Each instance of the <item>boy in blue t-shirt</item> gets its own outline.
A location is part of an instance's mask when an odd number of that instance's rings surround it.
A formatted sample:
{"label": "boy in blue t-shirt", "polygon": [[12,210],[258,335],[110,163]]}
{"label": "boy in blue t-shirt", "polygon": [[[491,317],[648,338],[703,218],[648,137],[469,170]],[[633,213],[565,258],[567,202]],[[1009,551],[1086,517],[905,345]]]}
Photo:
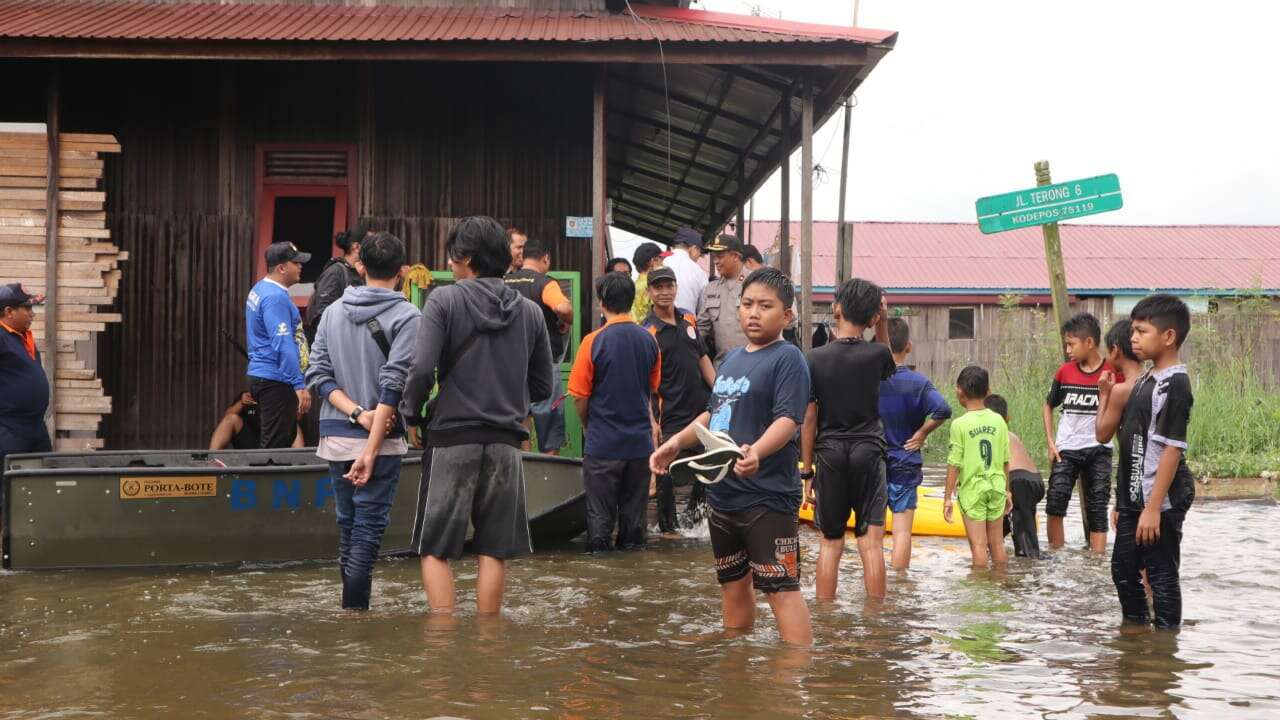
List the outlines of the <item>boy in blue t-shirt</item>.
{"label": "boy in blue t-shirt", "polygon": [[[750,274],[744,282],[738,315],[749,345],[730,351],[719,368],[708,409],[693,422],[715,431],[727,432],[740,445],[745,457],[734,465],[732,474],[707,488],[710,532],[718,579],[721,585],[723,622],[726,629],[744,629],[754,624],[755,602],[753,587],[764,593],[777,621],[782,641],[809,646],[812,640],[809,611],[799,591],[798,513],[802,492],[797,466],[799,454],[797,439],[810,396],[810,377],[802,351],[782,340],[782,332],[794,317],[792,279],[774,268],[763,268]],[[692,424],[659,447],[650,460],[651,471],[664,475],[681,450],[699,443]]]}
{"label": "boy in blue t-shirt", "polygon": [[893,513],[893,538],[892,565],[895,570],[907,569],[910,565],[912,524],[917,503],[917,489],[923,479],[923,464],[922,451],[926,438],[952,416],[950,405],[927,377],[907,366],[907,358],[912,350],[908,324],[903,318],[891,318],[888,322],[889,347],[896,364],[895,374],[880,383],[879,409],[885,435],[887,460],[886,465],[888,505]]}

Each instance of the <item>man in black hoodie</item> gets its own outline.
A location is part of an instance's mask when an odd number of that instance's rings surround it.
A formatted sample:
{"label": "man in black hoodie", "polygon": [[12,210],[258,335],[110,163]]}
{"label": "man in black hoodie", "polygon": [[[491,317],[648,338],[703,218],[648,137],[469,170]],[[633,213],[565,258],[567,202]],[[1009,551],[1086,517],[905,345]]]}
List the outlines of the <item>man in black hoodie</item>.
{"label": "man in black hoodie", "polygon": [[552,394],[551,352],[546,326],[539,307],[506,285],[502,279],[511,263],[511,251],[501,225],[488,216],[466,217],[449,234],[445,249],[457,283],[433,290],[424,305],[413,366],[403,397],[402,410],[408,422],[421,421],[424,403],[438,380],[439,392],[426,426],[426,445],[432,449],[427,498],[419,498],[414,545],[421,558],[423,582],[431,609],[450,611],[456,602],[450,561],[461,558],[469,520],[475,527],[473,546],[478,556],[477,606],[480,613],[500,612],[507,560],[533,551],[525,511],[525,493],[520,446],[529,437],[524,422],[531,403],[547,400]]}

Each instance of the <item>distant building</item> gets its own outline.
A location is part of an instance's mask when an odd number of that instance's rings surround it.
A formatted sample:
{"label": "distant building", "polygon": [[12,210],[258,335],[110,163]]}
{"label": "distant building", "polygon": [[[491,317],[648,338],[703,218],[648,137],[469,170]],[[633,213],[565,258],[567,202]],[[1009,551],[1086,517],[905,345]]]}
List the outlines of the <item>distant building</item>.
{"label": "distant building", "polygon": [[[1051,308],[1042,234],[1038,227],[985,236],[976,224],[867,222],[854,224],[852,274],[878,283],[887,290],[890,304],[909,320],[915,347],[914,363],[933,377],[947,377],[954,367],[971,362],[994,366],[1003,342],[1029,336],[1033,313]],[[1256,291],[1275,300],[1280,297],[1280,226],[1154,226],[1062,225],[1061,230],[1067,285],[1073,311],[1092,311],[1105,324],[1127,313],[1140,298],[1154,291],[1175,293],[1186,301],[1194,313],[1217,313],[1222,299]],[[829,319],[835,276],[836,222],[815,222],[813,270],[816,320]],[[1258,362],[1266,377],[1280,383],[1280,323],[1274,319],[1265,325]],[[749,229],[749,239],[769,258],[778,256],[779,222],[755,221]],[[792,221],[790,230],[794,269],[798,269],[799,223]],[[1012,314],[997,311],[1015,297],[1018,310]]]}

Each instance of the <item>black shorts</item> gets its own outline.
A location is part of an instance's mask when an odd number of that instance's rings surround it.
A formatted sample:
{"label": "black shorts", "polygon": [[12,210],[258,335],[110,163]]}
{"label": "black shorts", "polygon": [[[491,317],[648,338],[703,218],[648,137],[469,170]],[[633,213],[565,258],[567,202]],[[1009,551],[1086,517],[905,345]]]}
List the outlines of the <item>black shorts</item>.
{"label": "black shorts", "polygon": [[835,440],[823,442],[816,450],[816,474],[814,480],[817,524],[826,539],[835,539],[843,537],[850,512],[855,513],[855,537],[863,537],[871,525],[884,526],[887,500],[886,474],[883,450],[879,443],[860,440]]}
{"label": "black shorts", "polygon": [[465,444],[431,449],[430,467],[425,466],[419,490],[418,510],[414,525],[413,547],[419,555],[455,561],[462,557],[469,527],[474,526],[473,547],[475,553],[504,560],[532,553],[532,545],[526,514],[522,454],[518,449],[504,444]]}
{"label": "black shorts", "polygon": [[1108,509],[1110,498],[1112,466],[1112,449],[1099,445],[1083,449],[1060,451],[1061,461],[1053,463],[1049,480],[1046,499],[1046,515],[1060,517],[1065,517],[1077,477],[1081,477],[1084,484],[1087,520],[1090,532],[1107,532],[1109,527],[1109,516]]}
{"label": "black shorts", "polygon": [[717,579],[722,584],[739,580],[748,573],[752,573],[754,588],[765,593],[784,591],[798,591],[800,587],[798,521],[796,513],[780,513],[765,507],[758,507],[739,512],[723,512],[712,509],[709,520],[710,537],[716,564]]}

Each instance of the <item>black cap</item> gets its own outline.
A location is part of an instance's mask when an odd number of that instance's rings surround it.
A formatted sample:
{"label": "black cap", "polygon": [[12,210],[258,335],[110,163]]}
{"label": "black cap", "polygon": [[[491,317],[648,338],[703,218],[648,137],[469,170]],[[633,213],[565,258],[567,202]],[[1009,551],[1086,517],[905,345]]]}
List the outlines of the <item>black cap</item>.
{"label": "black cap", "polygon": [[20,283],[10,283],[0,287],[0,309],[11,307],[20,307],[36,305],[40,305],[44,303],[44,296],[37,296],[27,293],[22,287]]}
{"label": "black cap", "polygon": [[672,244],[677,246],[682,244],[702,248],[704,244],[702,236],[697,231],[687,227],[682,227],[677,230],[674,236]]}
{"label": "black cap", "polygon": [[676,283],[677,279],[673,269],[666,267],[660,267],[650,271],[647,276],[647,281],[649,285],[653,285],[665,279]]}
{"label": "black cap", "polygon": [[304,264],[310,261],[311,254],[298,251],[296,247],[291,242],[276,242],[268,246],[265,255],[268,270],[284,262],[293,261]]}
{"label": "black cap", "polygon": [[643,271],[648,268],[654,258],[662,256],[665,252],[661,247],[654,243],[648,242],[640,245],[635,251],[633,255],[633,265],[637,271]]}
{"label": "black cap", "polygon": [[736,236],[725,234],[717,237],[715,241],[706,247],[707,251],[712,253],[723,252],[736,252],[741,254],[742,250],[742,245],[740,241]]}

